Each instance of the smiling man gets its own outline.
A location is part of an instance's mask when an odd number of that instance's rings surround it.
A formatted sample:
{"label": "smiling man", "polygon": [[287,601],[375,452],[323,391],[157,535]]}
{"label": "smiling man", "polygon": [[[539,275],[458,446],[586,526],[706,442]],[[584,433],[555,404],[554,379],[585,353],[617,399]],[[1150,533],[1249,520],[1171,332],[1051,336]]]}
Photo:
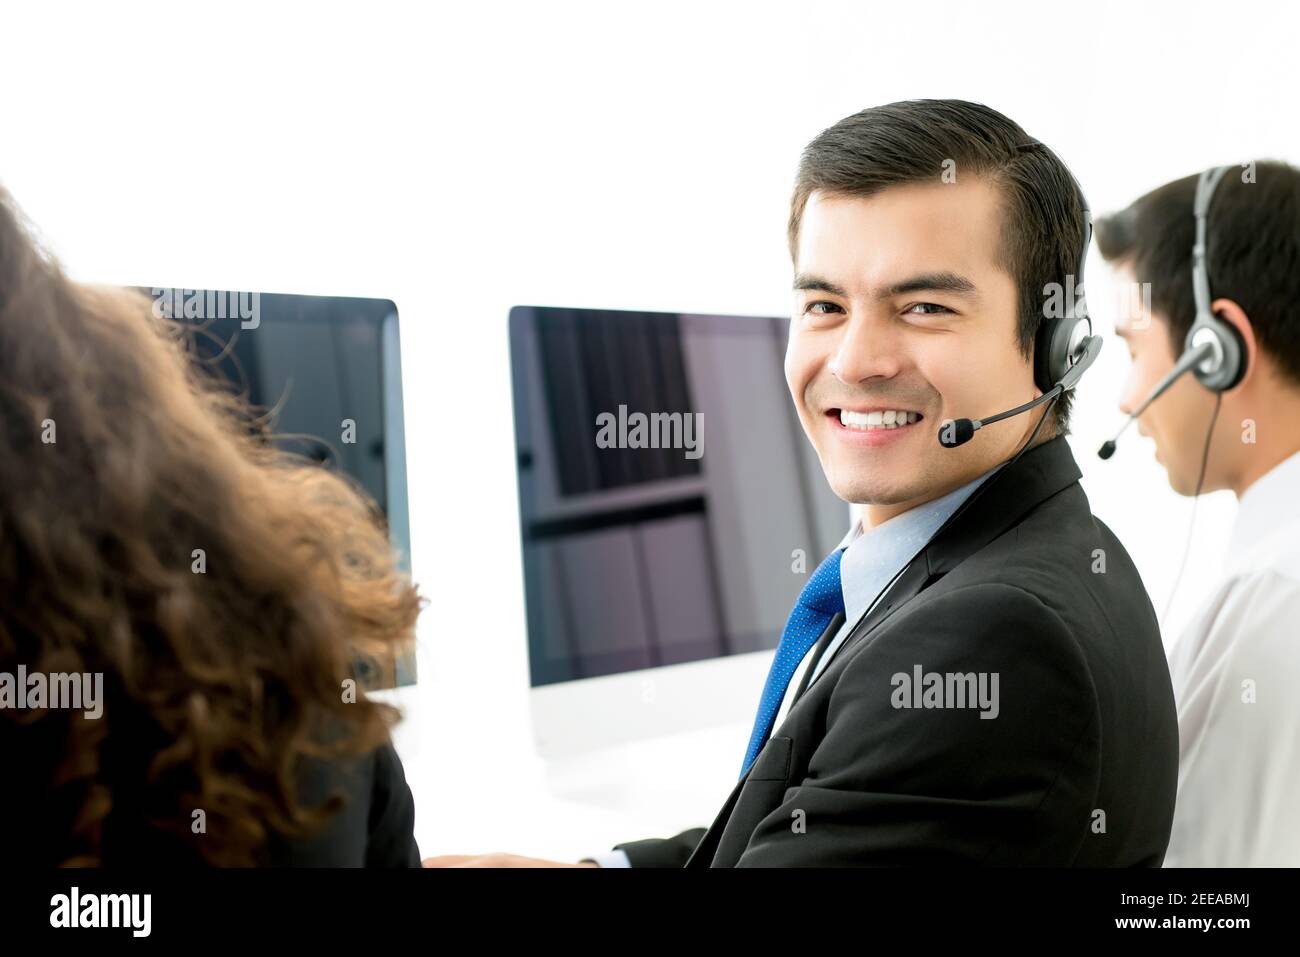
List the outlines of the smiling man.
{"label": "smiling man", "polygon": [[[602,866],[851,866],[912,864],[1159,865],[1166,850],[1173,810],[1177,754],[1176,718],[1156,619],[1137,572],[1112,532],[1093,517],[1064,434],[1070,395],[1058,396],[1047,337],[1063,290],[1073,290],[1088,228],[1080,194],[1061,161],[1008,118],[977,103],[943,100],[902,102],[865,110],[824,131],[803,151],[788,222],[795,292],[785,370],[797,413],[835,493],[862,508],[862,518],[809,577],[777,647],[740,766],[740,779],[710,827],[622,845],[586,860]],[[939,442],[956,420],[992,415],[1050,394],[1053,401],[978,428],[968,441]],[[500,865],[546,863],[495,855],[436,859],[433,863]]]}

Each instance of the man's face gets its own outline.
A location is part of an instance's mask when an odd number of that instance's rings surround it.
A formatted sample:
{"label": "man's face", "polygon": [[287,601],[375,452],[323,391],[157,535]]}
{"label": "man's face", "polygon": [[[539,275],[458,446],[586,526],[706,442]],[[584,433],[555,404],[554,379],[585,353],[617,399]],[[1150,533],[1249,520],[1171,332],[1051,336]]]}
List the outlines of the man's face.
{"label": "man's face", "polygon": [[[1205,450],[1206,432],[1213,413],[1214,396],[1188,373],[1183,376],[1149,407],[1136,421],[1138,432],[1154,440],[1156,460],[1165,467],[1171,487],[1181,495],[1194,495]],[[1133,412],[1177,361],[1167,320],[1132,297],[1120,297],[1130,303],[1128,314],[1118,317],[1116,332],[1127,344],[1131,362],[1129,373],[1120,396],[1119,408],[1126,416]],[[1210,471],[1222,458],[1211,453],[1203,491],[1223,487],[1222,481]],[[1120,283],[1135,283],[1135,278],[1130,266],[1120,266],[1115,269]]]}
{"label": "man's face", "polygon": [[[833,490],[846,501],[869,505],[864,518],[871,526],[962,485],[1013,455],[1042,415],[1042,409],[986,426],[966,445],[947,450],[937,440],[944,419],[989,416],[1037,397],[1030,363],[1017,347],[1017,295],[1013,278],[995,262],[1001,246],[1002,197],[995,187],[975,177],[948,183],[900,184],[865,198],[813,192],[803,213],[797,253],[795,299],[784,370],[799,416]],[[869,413],[906,413],[906,424],[873,426]]]}

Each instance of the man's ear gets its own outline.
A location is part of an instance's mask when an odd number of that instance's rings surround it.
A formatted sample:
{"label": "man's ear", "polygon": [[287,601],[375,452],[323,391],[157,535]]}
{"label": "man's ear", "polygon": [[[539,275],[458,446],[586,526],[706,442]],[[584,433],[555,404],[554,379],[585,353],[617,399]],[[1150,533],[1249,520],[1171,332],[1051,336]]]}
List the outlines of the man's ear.
{"label": "man's ear", "polygon": [[1226,298],[1214,300],[1211,304],[1211,311],[1219,318],[1235,327],[1241,337],[1245,353],[1243,359],[1247,365],[1242,380],[1228,392],[1236,391],[1248,383],[1255,374],[1258,364],[1258,347],[1252,324],[1243,310],[1235,301]]}

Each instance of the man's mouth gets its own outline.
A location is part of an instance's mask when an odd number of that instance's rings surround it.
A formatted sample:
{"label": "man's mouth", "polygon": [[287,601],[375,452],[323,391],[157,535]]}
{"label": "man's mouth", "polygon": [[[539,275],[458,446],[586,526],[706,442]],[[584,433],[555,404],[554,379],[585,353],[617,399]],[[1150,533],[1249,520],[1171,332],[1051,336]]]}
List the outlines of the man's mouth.
{"label": "man's mouth", "polygon": [[826,411],[827,416],[835,418],[844,428],[859,431],[876,431],[893,430],[913,424],[923,418],[921,414],[912,410],[898,409],[879,409],[868,411],[857,411],[833,408]]}

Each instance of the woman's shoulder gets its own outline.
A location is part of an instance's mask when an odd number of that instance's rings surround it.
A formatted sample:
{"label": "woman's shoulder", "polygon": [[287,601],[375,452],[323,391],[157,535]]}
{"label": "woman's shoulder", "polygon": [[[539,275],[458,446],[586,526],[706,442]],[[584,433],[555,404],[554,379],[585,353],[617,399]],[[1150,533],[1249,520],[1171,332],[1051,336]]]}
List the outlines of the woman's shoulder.
{"label": "woman's shoulder", "polygon": [[300,775],[302,804],[316,808],[337,797],[342,806],[319,833],[305,838],[273,837],[267,847],[269,866],[420,867],[420,857],[414,836],[414,802],[400,758],[391,742],[386,742],[364,756],[345,760],[307,759],[303,764]]}

